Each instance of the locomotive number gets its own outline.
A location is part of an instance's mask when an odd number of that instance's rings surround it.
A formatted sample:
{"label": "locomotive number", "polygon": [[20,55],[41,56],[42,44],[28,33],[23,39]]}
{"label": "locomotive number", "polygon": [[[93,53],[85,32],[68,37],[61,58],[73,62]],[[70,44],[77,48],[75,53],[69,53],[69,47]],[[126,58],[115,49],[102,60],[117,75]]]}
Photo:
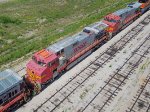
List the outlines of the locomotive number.
{"label": "locomotive number", "polygon": [[75,48],[74,47],[74,51],[75,53],[80,51],[81,50],[86,46],[87,42],[84,42],[78,46]]}

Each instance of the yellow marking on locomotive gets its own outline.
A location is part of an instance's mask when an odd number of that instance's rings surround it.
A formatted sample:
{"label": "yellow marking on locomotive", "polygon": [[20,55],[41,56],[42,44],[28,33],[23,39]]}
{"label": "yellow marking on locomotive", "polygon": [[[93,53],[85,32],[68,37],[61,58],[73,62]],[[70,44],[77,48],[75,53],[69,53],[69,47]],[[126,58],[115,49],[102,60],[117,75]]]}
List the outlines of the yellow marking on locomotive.
{"label": "yellow marking on locomotive", "polygon": [[31,70],[27,69],[27,73],[32,80],[35,81],[36,79],[35,73],[34,75]]}
{"label": "yellow marking on locomotive", "polygon": [[111,30],[111,33],[114,29],[115,28],[109,27],[106,29],[109,33]]}
{"label": "yellow marking on locomotive", "polygon": [[29,76],[33,81],[40,80],[41,80],[41,79],[46,77],[46,74],[45,74],[41,76],[36,75],[38,74],[33,74],[31,70],[27,70],[27,72]]}

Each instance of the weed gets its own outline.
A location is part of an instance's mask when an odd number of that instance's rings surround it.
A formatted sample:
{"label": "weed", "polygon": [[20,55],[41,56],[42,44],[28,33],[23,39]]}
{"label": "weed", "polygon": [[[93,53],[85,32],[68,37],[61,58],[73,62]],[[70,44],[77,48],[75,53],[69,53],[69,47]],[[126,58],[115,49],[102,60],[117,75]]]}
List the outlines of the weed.
{"label": "weed", "polygon": [[10,24],[8,23],[16,24],[17,25],[21,23],[21,21],[20,20],[11,18],[7,16],[0,16],[0,23],[5,24]]}

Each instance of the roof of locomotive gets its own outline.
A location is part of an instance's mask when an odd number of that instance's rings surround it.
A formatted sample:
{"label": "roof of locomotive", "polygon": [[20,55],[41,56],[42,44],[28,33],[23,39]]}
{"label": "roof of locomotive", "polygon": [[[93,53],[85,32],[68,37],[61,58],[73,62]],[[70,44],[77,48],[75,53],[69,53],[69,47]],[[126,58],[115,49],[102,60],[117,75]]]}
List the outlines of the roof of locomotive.
{"label": "roof of locomotive", "polygon": [[141,4],[137,2],[132,3],[128,4],[126,8],[121,9],[113,13],[114,14],[119,16],[123,14],[132,10],[132,9],[136,9],[140,7]]}
{"label": "roof of locomotive", "polygon": [[121,9],[113,13],[114,14],[119,16],[131,10],[131,8],[127,8],[129,7],[122,9]]}
{"label": "roof of locomotive", "polygon": [[92,31],[94,31],[96,34],[100,32],[105,30],[108,26],[108,25],[100,21],[101,22],[97,22],[88,26],[83,29],[86,29]]}
{"label": "roof of locomotive", "polygon": [[54,44],[49,46],[47,49],[49,51],[53,51],[54,53],[58,53],[57,52],[62,50],[64,48],[73,44],[77,42],[79,42],[84,39],[88,37],[89,35],[89,34],[82,32],[79,33],[74,35],[70,37],[64,39],[55,43]]}
{"label": "roof of locomotive", "polygon": [[19,85],[17,84],[23,81],[23,79],[22,78],[17,75],[18,74],[13,71],[9,69],[6,70],[1,72],[0,73],[0,95],[4,94],[4,93],[12,88],[17,85]]}
{"label": "roof of locomotive", "polygon": [[137,0],[141,3],[145,3],[149,1],[150,0]]}
{"label": "roof of locomotive", "polygon": [[44,49],[43,49],[39,51],[34,54],[34,58],[36,58],[36,60],[42,62],[47,63],[52,61],[56,59],[58,57],[52,52],[48,51]]}
{"label": "roof of locomotive", "polygon": [[137,2],[133,2],[129,4],[128,3],[127,7],[134,8],[139,8],[141,5],[141,3]]}

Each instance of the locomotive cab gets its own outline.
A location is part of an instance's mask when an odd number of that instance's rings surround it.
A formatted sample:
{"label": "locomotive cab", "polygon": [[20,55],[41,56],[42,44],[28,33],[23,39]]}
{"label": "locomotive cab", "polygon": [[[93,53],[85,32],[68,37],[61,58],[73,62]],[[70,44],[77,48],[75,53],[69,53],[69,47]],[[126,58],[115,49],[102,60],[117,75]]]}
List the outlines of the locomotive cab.
{"label": "locomotive cab", "polygon": [[38,84],[40,84],[40,85],[45,83],[51,79],[55,78],[54,77],[55,72],[57,72],[57,68],[59,64],[59,60],[57,56],[52,52],[48,51],[45,49],[42,50],[34,54],[32,60],[28,62],[30,63],[27,64],[27,77],[30,81],[30,82]]}
{"label": "locomotive cab", "polygon": [[110,34],[111,35],[115,34],[116,32],[117,34],[117,31],[120,27],[121,21],[121,17],[118,16],[113,14],[111,14],[107,15],[104,19],[103,22],[109,26],[107,29],[107,30]]}

